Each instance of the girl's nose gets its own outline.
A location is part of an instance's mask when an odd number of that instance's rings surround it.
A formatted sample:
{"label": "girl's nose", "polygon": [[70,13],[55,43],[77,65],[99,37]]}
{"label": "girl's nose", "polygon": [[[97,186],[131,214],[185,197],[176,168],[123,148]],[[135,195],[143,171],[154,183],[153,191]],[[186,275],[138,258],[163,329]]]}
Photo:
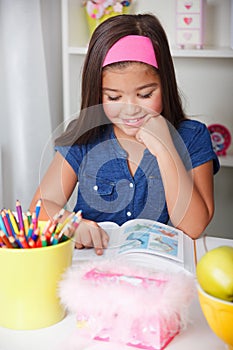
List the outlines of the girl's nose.
{"label": "girl's nose", "polygon": [[141,108],[140,106],[132,102],[125,102],[123,108],[124,106],[124,111],[126,115],[132,116],[138,114],[140,112]]}

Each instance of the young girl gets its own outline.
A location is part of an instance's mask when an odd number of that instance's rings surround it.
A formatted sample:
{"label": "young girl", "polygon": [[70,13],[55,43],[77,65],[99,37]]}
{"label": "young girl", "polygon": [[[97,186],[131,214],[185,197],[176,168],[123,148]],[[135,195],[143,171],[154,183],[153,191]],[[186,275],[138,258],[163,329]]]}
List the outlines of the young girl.
{"label": "young girl", "polygon": [[62,136],[56,140],[56,154],[32,201],[31,208],[35,207],[37,200],[42,199],[41,217],[46,220],[65,206],[78,182],[78,196],[74,211],[82,209],[83,219],[75,234],[77,248],[94,247],[97,254],[101,254],[108,243],[108,235],[99,227],[98,222],[105,221],[114,221],[119,224],[134,218],[146,218],[172,224],[194,239],[200,236],[210,221],[214,213],[213,174],[219,170],[219,162],[213,150],[209,133],[205,125],[185,117],[178,91],[173,64],[166,35],[158,19],[149,13],[142,15],[119,15],[107,20],[97,27],[90,41],[83,70],[81,111],[79,117],[71,122]]}

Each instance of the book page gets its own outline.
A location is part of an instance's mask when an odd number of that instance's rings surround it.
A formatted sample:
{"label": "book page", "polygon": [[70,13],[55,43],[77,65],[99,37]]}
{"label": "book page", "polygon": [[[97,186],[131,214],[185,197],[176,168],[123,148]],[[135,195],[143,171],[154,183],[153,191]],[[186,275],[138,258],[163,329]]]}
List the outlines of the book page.
{"label": "book page", "polygon": [[135,219],[127,222],[120,227],[116,224],[111,222],[102,222],[98,224],[109,234],[109,243],[102,256],[97,256],[93,248],[79,250],[76,254],[77,259],[82,260],[88,260],[104,258],[110,258],[124,254],[143,253],[160,256],[171,259],[174,261],[183,263],[184,254],[183,251],[183,232],[170,226],[150,220],[142,219]]}
{"label": "book page", "polygon": [[182,262],[183,262],[183,232],[172,227],[151,220],[137,219],[128,222],[121,227],[122,231],[121,233],[122,237],[121,241],[121,245],[118,250],[117,254],[140,252],[149,254],[153,254],[162,256]]}

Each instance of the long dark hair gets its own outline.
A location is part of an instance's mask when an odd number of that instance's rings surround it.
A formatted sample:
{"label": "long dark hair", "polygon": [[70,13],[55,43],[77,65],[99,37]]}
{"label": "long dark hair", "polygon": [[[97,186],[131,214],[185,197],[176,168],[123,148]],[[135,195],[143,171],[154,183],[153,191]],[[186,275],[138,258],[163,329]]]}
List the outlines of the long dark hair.
{"label": "long dark hair", "polygon": [[[65,145],[77,144],[92,142],[109,122],[101,106],[102,102],[102,65],[105,57],[111,46],[121,38],[128,35],[141,35],[149,37],[153,44],[159,69],[158,72],[161,80],[163,109],[161,114],[176,128],[185,117],[177,85],[173,63],[166,34],[159,20],[153,14],[139,14],[135,15],[119,15],[108,19],[97,27],[92,36],[89,45],[84,64],[82,76],[81,109],[80,116],[69,124],[66,131],[56,140],[56,144]],[[89,107],[98,105],[98,108],[89,108]]]}

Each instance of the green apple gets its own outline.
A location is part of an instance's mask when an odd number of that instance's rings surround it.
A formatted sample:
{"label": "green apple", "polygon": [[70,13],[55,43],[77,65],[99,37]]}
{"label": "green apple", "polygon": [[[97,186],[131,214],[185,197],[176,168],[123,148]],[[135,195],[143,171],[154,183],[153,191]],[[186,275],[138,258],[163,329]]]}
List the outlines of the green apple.
{"label": "green apple", "polygon": [[233,301],[233,247],[229,246],[220,246],[205,253],[198,262],[196,269],[197,280],[199,284],[205,292],[211,295],[226,301]]}

